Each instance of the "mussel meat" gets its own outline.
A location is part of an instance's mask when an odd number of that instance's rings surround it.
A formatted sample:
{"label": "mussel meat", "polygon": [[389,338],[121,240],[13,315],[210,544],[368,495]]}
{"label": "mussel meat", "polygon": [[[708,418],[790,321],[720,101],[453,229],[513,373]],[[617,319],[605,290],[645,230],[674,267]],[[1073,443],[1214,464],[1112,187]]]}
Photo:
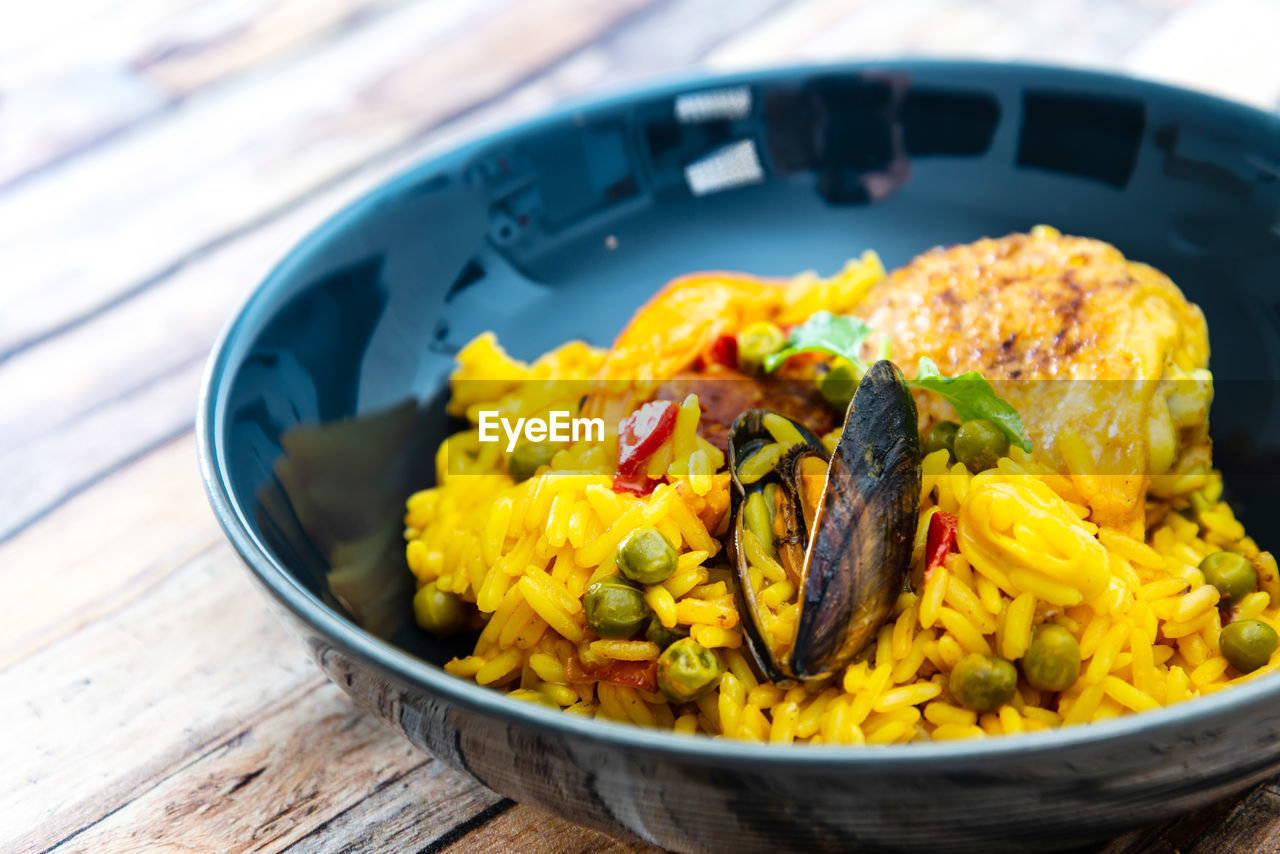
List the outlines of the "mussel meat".
{"label": "mussel meat", "polygon": [[[921,478],[921,461],[915,405],[900,373],[890,361],[874,363],[858,384],[833,454],[828,455],[820,440],[802,425],[776,413],[758,409],[742,413],[731,426],[729,456],[733,479],[731,546],[746,643],[764,675],[778,683],[819,679],[839,669],[875,638],[903,587],[917,525]],[[761,595],[767,587],[787,591],[786,581],[799,597],[799,616],[788,622],[775,594]]]}

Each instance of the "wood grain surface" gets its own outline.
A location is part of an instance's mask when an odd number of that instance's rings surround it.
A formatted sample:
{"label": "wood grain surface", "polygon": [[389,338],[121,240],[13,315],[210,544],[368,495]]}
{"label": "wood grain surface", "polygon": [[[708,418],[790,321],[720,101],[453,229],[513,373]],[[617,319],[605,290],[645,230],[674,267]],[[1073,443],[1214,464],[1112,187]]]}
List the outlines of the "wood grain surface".
{"label": "wood grain surface", "polygon": [[[199,485],[192,430],[198,382],[209,346],[235,307],[291,245],[351,200],[421,157],[564,100],[682,71],[910,54],[1030,59],[1124,70],[1216,92],[1274,110],[1280,105],[1280,4],[1270,0],[983,0],[539,0],[64,0],[0,8],[0,583],[6,591],[0,642],[0,851],[641,851],[500,797],[408,746],[328,684],[271,615],[216,526]],[[1236,799],[1111,842],[1110,854],[1280,849],[1280,784],[1273,780]]]}

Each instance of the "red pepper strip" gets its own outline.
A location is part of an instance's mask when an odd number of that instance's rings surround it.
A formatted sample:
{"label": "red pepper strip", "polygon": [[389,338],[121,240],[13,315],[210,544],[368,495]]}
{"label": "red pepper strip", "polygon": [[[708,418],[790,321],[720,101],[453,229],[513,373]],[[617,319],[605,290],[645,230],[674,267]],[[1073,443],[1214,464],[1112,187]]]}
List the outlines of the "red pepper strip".
{"label": "red pepper strip", "polygon": [[954,514],[938,511],[931,517],[927,536],[926,549],[927,560],[926,565],[926,575],[942,564],[955,545],[957,537],[957,518]]}
{"label": "red pepper strip", "polygon": [[642,466],[674,431],[678,407],[670,401],[652,401],[619,422],[618,441],[618,472],[626,477],[636,474]]}
{"label": "red pepper strip", "polygon": [[615,475],[611,487],[614,492],[621,493],[627,493],[639,496],[647,495],[653,492],[658,484],[664,482],[665,478],[651,479],[644,472],[630,476],[625,476],[620,473]]}
{"label": "red pepper strip", "polygon": [[720,335],[712,344],[699,358],[699,367],[705,368],[712,364],[719,364],[737,370],[739,365],[738,356],[738,344],[736,336],[730,335]]}
{"label": "red pepper strip", "polygon": [[565,663],[565,675],[569,682],[580,682],[588,680],[606,681],[615,684],[631,686],[645,691],[652,692],[657,690],[656,674],[657,668],[657,661],[610,661],[606,664],[590,665],[584,664],[574,655]]}

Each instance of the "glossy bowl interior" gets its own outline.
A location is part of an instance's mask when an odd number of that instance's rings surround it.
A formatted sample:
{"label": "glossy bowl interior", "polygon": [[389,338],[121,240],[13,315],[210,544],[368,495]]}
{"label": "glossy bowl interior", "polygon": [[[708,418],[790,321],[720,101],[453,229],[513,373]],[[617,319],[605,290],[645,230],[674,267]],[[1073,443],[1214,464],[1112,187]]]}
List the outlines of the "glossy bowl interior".
{"label": "glossy bowl interior", "polygon": [[1030,66],[908,62],[785,70],[687,82],[568,109],[420,165],[356,203],[295,249],[243,307],[212,355],[199,413],[202,469],[213,507],[227,534],[281,613],[332,679],[410,739],[499,792],[581,822],[683,851],[839,846],[881,850],[922,846],[990,851],[1069,847],[1207,803],[1280,768],[1280,679],[1267,678],[1206,699],[1111,722],[1015,738],[861,749],[761,746],[663,733],[560,715],[448,676],[437,666],[468,644],[439,642],[413,627],[400,521],[405,497],[432,481],[434,449],[452,427],[442,411],[453,353],[474,335],[492,328],[513,355],[530,358],[572,337],[606,345],[637,306],[670,277],[716,267],[779,276],[810,268],[826,274],[868,246],[894,267],[924,249],[1051,223],[1066,232],[1099,237],[1170,274],[1209,317],[1217,398],[1212,414],[1217,456],[1239,515],[1264,548],[1272,545],[1280,434],[1276,379],[1280,372],[1280,120],[1259,111],[1184,91],[1117,77]]}

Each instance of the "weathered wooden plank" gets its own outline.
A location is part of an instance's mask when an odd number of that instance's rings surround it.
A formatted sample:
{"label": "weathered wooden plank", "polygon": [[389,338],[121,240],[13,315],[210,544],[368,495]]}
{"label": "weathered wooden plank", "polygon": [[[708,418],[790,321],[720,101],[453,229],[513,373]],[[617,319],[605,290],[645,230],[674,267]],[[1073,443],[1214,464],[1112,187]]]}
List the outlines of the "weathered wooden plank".
{"label": "weathered wooden plank", "polygon": [[283,59],[292,59],[291,53],[300,49],[322,49],[321,41],[338,37],[345,29],[365,23],[404,2],[395,0],[259,0],[260,8],[236,9],[237,15],[209,16],[213,25],[174,31],[154,38],[148,52],[135,58],[131,63],[147,79],[154,81],[169,94],[185,98],[201,88],[215,83],[222,84],[237,75]]}
{"label": "weathered wooden plank", "polygon": [[[209,0],[78,0],[71,2],[28,4],[14,21],[12,10],[0,30],[0,79],[6,96],[0,107],[0,188],[33,171],[64,159],[102,139],[171,106],[173,101],[160,87],[135,72],[131,60],[150,51],[153,38],[189,29],[199,18],[209,20]],[[235,13],[229,10],[214,20],[236,19]]]}
{"label": "weathered wooden plank", "polygon": [[[1071,0],[1063,3],[1041,4],[1021,10],[1021,14],[1006,14],[1013,9],[1008,2],[997,3],[1002,19],[999,25],[979,42],[978,49],[988,57],[1112,68],[1149,31],[1169,14],[1169,6],[1161,2],[1098,3],[1091,0]],[[925,44],[941,35],[940,29],[926,37]]]}
{"label": "weathered wooden plank", "polygon": [[705,57],[705,63],[712,67],[726,69],[744,68],[764,64],[777,64],[789,61],[802,62],[809,58],[803,52],[803,47],[820,33],[874,1],[870,0],[798,0],[782,7],[755,26],[742,32],[720,44]]}
{"label": "weathered wooden plank", "polygon": [[[54,848],[60,852],[142,851],[160,847],[189,851],[244,850],[271,852],[297,845],[311,851],[326,848],[325,840],[367,845],[375,839],[386,843],[380,850],[423,846],[436,834],[465,820],[498,798],[472,781],[443,767],[351,702],[336,686],[326,682],[229,737],[177,773],[160,780],[147,792]],[[392,826],[381,824],[386,818],[398,822]]]}
{"label": "weathered wooden plank", "polygon": [[453,854],[487,854],[494,851],[520,851],[529,854],[586,854],[593,852],[628,852],[632,854],[653,854],[662,850],[648,845],[622,841],[596,831],[581,827],[526,806],[516,806],[470,832],[451,845],[436,850]]}
{"label": "weathered wooden plank", "polygon": [[1209,828],[1220,824],[1241,800],[1241,796],[1235,796],[1215,803],[1189,814],[1161,823],[1124,834],[1100,849],[1098,854],[1175,854],[1194,844]]}
{"label": "weathered wooden plank", "polygon": [[593,42],[569,60],[546,75],[546,81],[563,95],[578,95],[626,84],[660,75],[669,77],[684,70],[696,70],[705,64],[705,58],[726,42],[765,25],[777,11],[788,6],[787,0],[739,0],[730,4],[717,0],[686,0],[676,3],[665,3],[638,16]]}
{"label": "weathered wooden plank", "polygon": [[82,415],[63,421],[29,441],[0,451],[0,544],[64,502],[114,470],[123,463],[192,428],[194,407],[204,362],[199,354],[170,372],[86,410]]}
{"label": "weathered wooden plank", "polygon": [[449,834],[461,837],[486,823],[491,817],[512,807],[512,803],[437,762],[428,761],[393,781],[378,788],[356,803],[335,815],[289,846],[286,851],[313,854],[380,854],[387,851],[422,851],[447,846]]}
{"label": "weathered wooden plank", "polygon": [[1187,854],[1217,854],[1224,851],[1257,852],[1280,852],[1280,795],[1272,787],[1264,785],[1255,789],[1245,798],[1222,820],[1209,825],[1203,834],[1191,844],[1181,848]]}
{"label": "weathered wooden plank", "polygon": [[150,587],[165,580],[173,570],[222,539],[199,485],[193,437],[189,432],[100,481],[92,490],[64,504],[0,548],[0,584],[20,607],[8,609],[0,623],[0,676],[19,659],[87,626],[123,606]]}
{"label": "weathered wooden plank", "polygon": [[[19,86],[40,79],[75,73],[80,68],[116,64],[137,52],[139,44],[145,44],[151,34],[163,30],[171,21],[183,21],[189,14],[218,5],[210,0],[63,0],[59,2],[31,4],[21,10],[11,7],[5,10],[4,27],[0,29],[0,76],[12,85]],[[104,43],[96,44],[86,37],[92,33],[99,34]],[[235,17],[235,11],[227,7],[221,17]],[[251,1],[242,5],[255,8]]]}
{"label": "weathered wooden plank", "polygon": [[1147,32],[1123,63],[1131,73],[1232,98],[1269,110],[1280,108],[1280,62],[1276,61],[1275,33],[1280,30],[1280,5],[1266,0],[1200,0],[1187,4],[1166,19],[1162,25]]}
{"label": "weathered wooden plank", "polygon": [[[552,65],[653,0],[625,0],[604,4],[583,0],[560,0],[498,8],[505,0],[484,0],[463,4],[434,0],[406,6],[346,33],[326,48],[183,105],[182,109],[11,189],[0,206],[0,263],[10,284],[0,294],[0,354],[10,352],[154,281],[195,253],[275,214],[309,192],[439,124],[497,96],[530,75]],[[457,28],[470,23],[464,37]]]}
{"label": "weathered wooden plank", "polygon": [[201,264],[186,268],[168,285],[89,322],[58,340],[0,364],[0,392],[11,404],[0,410],[0,523],[0,542],[87,482],[193,423],[196,395],[205,357],[220,326],[288,245],[328,213],[332,203],[322,211],[312,207],[279,226],[258,233]]}
{"label": "weathered wooden plank", "polygon": [[271,616],[228,545],[220,543],[168,575],[124,607],[0,671],[0,756],[0,801],[22,807],[0,813],[0,850],[43,849],[122,807],[253,719],[264,708],[323,679],[296,643]]}
{"label": "weathered wooden plank", "polygon": [[[144,387],[148,382],[187,367],[200,348],[207,349],[217,324],[251,288],[254,282],[225,278],[219,287],[166,289],[144,304],[133,304],[95,319],[92,324],[80,328],[59,346],[44,348],[0,364],[0,387],[11,403],[0,412],[0,437],[10,454],[39,436],[45,435],[79,415]],[[176,349],[172,344],[183,337],[192,343]]]}
{"label": "weathered wooden plank", "polygon": [[1123,835],[1104,847],[1098,854],[1214,854],[1225,851],[1239,851],[1274,852],[1280,850],[1280,793],[1276,792],[1277,780],[1257,786],[1246,794],[1228,798],[1197,811],[1170,821]]}
{"label": "weathered wooden plank", "polygon": [[796,52],[805,58],[813,60],[828,60],[844,58],[865,58],[889,56],[909,50],[918,32],[927,31],[930,22],[944,15],[951,5],[947,0],[903,0],[901,5],[890,7],[881,3],[871,3],[832,22],[803,43]]}
{"label": "weathered wooden plank", "polygon": [[1000,3],[973,4],[950,0],[905,0],[896,4],[867,0],[812,0],[789,5],[766,23],[725,44],[708,57],[708,64],[725,68],[794,61],[823,61],[928,54],[996,59],[1018,58],[1073,64],[1111,64],[1119,60],[1148,31],[1170,14],[1167,7],[1153,3],[1100,3],[1089,0],[1070,0],[1048,4]]}
{"label": "weathered wooden plank", "polygon": [[257,0],[228,4],[210,0],[74,2],[33,5],[18,25],[0,27],[0,78],[7,94],[0,111],[0,188],[66,159],[103,140],[172,109],[203,86],[224,82],[328,38],[354,22],[380,13],[399,0]]}
{"label": "weathered wooden plank", "polygon": [[22,86],[12,86],[0,106],[0,190],[34,171],[72,155],[134,123],[165,109],[171,102],[153,83],[127,69],[114,68],[107,70],[85,70],[68,78],[34,81]]}
{"label": "weathered wooden plank", "polygon": [[[202,6],[205,17],[217,0],[62,0],[23,7],[6,6],[0,33],[0,77],[8,88],[18,89],[41,81],[75,76],[85,70],[118,67],[126,63],[154,33],[164,31],[171,22],[186,20],[192,13],[200,15]],[[98,42],[89,37],[97,34]]]}

